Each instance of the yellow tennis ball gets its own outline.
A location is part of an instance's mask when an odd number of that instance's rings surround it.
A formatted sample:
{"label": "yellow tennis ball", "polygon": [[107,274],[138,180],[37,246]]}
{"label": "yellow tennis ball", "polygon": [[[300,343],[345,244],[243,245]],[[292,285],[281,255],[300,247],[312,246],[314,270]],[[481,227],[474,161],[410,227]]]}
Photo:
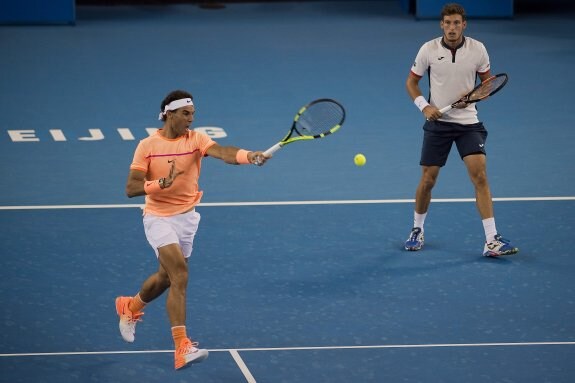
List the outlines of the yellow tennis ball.
{"label": "yellow tennis ball", "polygon": [[364,166],[366,163],[366,158],[363,154],[359,153],[360,154],[356,154],[354,158],[354,162],[356,166]]}

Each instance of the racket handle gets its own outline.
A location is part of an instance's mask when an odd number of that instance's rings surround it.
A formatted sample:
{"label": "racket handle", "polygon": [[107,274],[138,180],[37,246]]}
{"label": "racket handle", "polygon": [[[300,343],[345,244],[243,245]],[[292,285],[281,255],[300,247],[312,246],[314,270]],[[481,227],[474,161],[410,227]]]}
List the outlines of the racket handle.
{"label": "racket handle", "polygon": [[439,109],[440,113],[442,113],[442,114],[452,109],[452,107],[453,106],[449,105],[443,108]]}
{"label": "racket handle", "polygon": [[264,154],[267,158],[268,157],[272,155],[282,147],[283,146],[279,143],[277,143],[265,151]]}

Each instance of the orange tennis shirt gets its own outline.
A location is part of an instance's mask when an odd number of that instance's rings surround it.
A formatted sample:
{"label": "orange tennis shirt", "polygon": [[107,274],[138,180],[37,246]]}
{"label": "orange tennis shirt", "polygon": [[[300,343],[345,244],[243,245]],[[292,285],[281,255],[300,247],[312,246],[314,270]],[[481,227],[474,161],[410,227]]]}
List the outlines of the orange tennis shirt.
{"label": "orange tennis shirt", "polygon": [[168,177],[172,164],[168,161],[175,161],[176,171],[184,171],[174,181],[170,187],[152,195],[146,195],[145,200],[144,214],[148,213],[160,216],[169,216],[182,213],[189,210],[199,203],[203,193],[199,189],[198,181],[200,176],[201,162],[207,151],[216,142],[204,133],[189,130],[187,134],[175,139],[169,139],[160,134],[161,128],[156,133],[140,141],[135,151],[133,160],[130,169],[146,172],[146,180],[156,180],[163,177]]}

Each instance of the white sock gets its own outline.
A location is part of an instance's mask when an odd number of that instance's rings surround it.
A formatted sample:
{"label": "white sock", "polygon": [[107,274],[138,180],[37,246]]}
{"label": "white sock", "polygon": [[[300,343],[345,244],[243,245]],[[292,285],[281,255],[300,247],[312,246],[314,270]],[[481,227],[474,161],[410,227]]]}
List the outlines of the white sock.
{"label": "white sock", "polygon": [[491,242],[494,238],[497,233],[495,221],[494,217],[493,217],[482,220],[482,221],[484,229],[486,240],[487,243]]}
{"label": "white sock", "polygon": [[418,212],[414,212],[414,228],[417,227],[421,228],[422,232],[423,230],[424,223],[427,213],[428,212],[421,214],[416,213]]}

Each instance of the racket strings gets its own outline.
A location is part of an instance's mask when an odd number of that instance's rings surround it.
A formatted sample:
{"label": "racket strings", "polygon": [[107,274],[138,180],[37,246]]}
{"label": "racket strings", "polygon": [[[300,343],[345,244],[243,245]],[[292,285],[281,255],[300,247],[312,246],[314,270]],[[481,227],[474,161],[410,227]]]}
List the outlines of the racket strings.
{"label": "racket strings", "polygon": [[468,96],[468,100],[475,101],[483,99],[493,94],[498,91],[501,87],[505,85],[507,78],[506,76],[498,76],[490,79],[481,84],[482,85],[475,90]]}
{"label": "racket strings", "polygon": [[309,107],[301,114],[296,122],[296,128],[301,135],[312,136],[316,136],[330,133],[331,129],[342,124],[345,114],[343,110],[338,104],[331,102],[321,102],[312,105]]}

